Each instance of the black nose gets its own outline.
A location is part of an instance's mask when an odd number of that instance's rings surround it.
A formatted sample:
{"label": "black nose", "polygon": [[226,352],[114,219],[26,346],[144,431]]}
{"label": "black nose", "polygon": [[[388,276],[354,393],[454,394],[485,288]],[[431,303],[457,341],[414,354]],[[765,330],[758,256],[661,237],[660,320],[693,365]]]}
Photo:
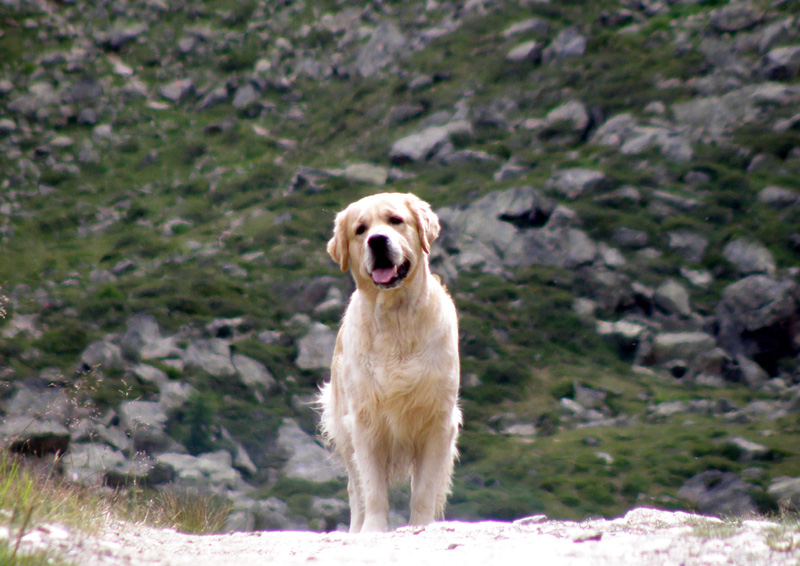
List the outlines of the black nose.
{"label": "black nose", "polygon": [[371,250],[376,253],[385,253],[387,249],[388,245],[388,237],[384,235],[374,235],[369,238],[368,243]]}

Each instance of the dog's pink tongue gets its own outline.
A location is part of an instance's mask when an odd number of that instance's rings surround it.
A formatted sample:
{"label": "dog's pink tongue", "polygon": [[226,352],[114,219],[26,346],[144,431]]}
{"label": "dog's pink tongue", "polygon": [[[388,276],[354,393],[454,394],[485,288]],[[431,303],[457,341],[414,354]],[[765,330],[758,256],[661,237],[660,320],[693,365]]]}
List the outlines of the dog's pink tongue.
{"label": "dog's pink tongue", "polygon": [[396,267],[392,267],[390,268],[377,268],[373,270],[372,275],[373,281],[377,284],[388,284],[392,280],[395,275],[397,271]]}

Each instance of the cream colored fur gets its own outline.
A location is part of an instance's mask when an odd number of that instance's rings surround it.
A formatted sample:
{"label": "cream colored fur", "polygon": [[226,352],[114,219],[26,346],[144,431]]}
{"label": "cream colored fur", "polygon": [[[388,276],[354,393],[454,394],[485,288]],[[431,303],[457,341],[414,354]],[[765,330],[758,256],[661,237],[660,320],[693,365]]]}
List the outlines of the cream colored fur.
{"label": "cream colored fur", "polygon": [[[391,485],[411,478],[410,524],[425,525],[442,516],[450,486],[461,414],[457,404],[459,373],[457,314],[450,296],[428,268],[428,253],[439,232],[439,221],[428,204],[411,194],[382,193],[354,202],[336,217],[333,237],[328,244],[328,252],[345,272],[349,266],[357,286],[343,319],[333,357],[330,382],[323,387],[321,395],[323,435],[343,458],[349,474],[348,488],[351,511],[350,532],[388,531],[389,491]],[[377,286],[372,275],[376,254],[368,242],[375,237],[384,239],[394,264],[407,263],[407,276],[389,288]]]}

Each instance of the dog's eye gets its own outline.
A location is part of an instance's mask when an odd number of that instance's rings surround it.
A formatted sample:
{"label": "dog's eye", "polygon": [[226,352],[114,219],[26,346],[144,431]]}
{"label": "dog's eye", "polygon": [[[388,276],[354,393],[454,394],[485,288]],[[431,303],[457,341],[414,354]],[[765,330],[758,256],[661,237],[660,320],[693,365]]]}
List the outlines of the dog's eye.
{"label": "dog's eye", "polygon": [[404,223],[404,219],[402,217],[396,216],[391,216],[389,220],[390,223],[394,225],[399,225]]}
{"label": "dog's eye", "polygon": [[356,229],[355,233],[357,234],[355,235],[360,235],[366,232],[367,228],[368,227],[364,224],[360,224]]}

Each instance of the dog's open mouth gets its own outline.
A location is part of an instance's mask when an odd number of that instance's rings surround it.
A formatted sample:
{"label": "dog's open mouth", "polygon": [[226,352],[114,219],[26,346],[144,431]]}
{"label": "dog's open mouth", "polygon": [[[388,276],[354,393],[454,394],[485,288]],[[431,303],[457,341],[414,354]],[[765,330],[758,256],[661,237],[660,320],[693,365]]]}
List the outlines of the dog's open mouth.
{"label": "dog's open mouth", "polygon": [[410,268],[410,261],[406,260],[402,265],[377,265],[371,272],[372,279],[376,286],[386,289],[396,287],[407,276]]}

